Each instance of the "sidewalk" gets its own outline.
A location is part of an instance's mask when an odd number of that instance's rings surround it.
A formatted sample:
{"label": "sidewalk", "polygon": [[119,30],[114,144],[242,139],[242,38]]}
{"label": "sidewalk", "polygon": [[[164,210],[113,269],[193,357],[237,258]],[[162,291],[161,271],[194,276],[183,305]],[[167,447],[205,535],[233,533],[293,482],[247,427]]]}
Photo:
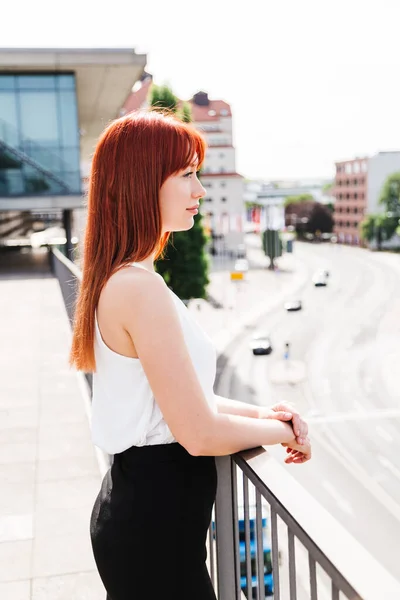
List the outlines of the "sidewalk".
{"label": "sidewalk", "polygon": [[0,361],[2,366],[0,384],[0,600],[101,600],[105,598],[104,589],[96,571],[90,544],[88,523],[91,509],[100,485],[99,466],[91,440],[87,413],[76,373],[68,368],[67,359],[70,342],[70,330],[57,280],[40,273],[35,277],[25,278],[20,274],[14,279],[0,278]]}

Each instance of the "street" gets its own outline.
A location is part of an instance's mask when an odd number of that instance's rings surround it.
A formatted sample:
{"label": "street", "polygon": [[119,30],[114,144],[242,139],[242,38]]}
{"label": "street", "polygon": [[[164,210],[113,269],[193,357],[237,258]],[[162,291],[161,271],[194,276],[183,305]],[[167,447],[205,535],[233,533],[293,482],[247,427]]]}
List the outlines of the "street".
{"label": "street", "polygon": [[[399,579],[398,557],[400,545],[400,443],[398,436],[400,421],[400,388],[396,380],[396,366],[400,364],[400,352],[396,344],[400,331],[400,304],[395,302],[400,296],[400,261],[397,255],[371,253],[362,249],[339,246],[296,243],[296,257],[304,262],[309,274],[308,281],[292,299],[302,299],[303,311],[288,313],[281,307],[272,311],[258,323],[257,329],[271,335],[273,350],[270,356],[253,356],[249,344],[252,332],[248,332],[229,354],[229,365],[222,374],[218,390],[221,395],[262,405],[269,405],[282,400],[293,402],[308,419],[313,446],[313,459],[304,466],[287,466],[293,475],[344,525],[353,536],[395,576]],[[315,288],[310,280],[316,268],[326,268],[330,274],[327,288]],[[271,453],[282,461],[284,457],[283,448],[270,448]],[[290,356],[288,362],[283,360],[285,342],[290,342]]]}

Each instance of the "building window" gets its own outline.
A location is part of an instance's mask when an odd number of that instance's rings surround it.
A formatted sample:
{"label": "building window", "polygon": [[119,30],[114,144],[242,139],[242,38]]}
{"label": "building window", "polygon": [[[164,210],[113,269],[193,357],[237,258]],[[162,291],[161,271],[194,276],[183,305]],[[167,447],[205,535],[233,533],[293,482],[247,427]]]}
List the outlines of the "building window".
{"label": "building window", "polygon": [[224,108],[220,110],[220,115],[223,116],[227,116],[228,114],[228,110]]}
{"label": "building window", "polygon": [[353,182],[354,186],[357,186],[358,182],[357,178],[356,180],[355,178]]}
{"label": "building window", "polygon": [[226,156],[225,155],[224,153],[220,153],[219,156],[220,159],[222,159]]}
{"label": "building window", "polygon": [[226,171],[225,167],[221,166],[220,169],[220,171],[218,172],[222,173],[226,172]]}
{"label": "building window", "polygon": [[345,172],[349,174],[352,173],[352,165],[351,163],[347,163],[345,166]]}
{"label": "building window", "polygon": [[361,165],[361,168],[362,172],[366,172],[367,170],[367,162],[365,161],[363,161]]}
{"label": "building window", "polygon": [[358,223],[356,220],[354,223],[354,227],[357,228],[358,227]]}
{"label": "building window", "polygon": [[357,199],[358,198],[358,194],[356,193],[354,193],[354,199]]}
{"label": "building window", "polygon": [[[0,75],[0,116],[10,125],[7,129],[9,144],[26,156],[26,162],[13,169],[13,173],[1,173],[2,185],[5,189],[4,195],[28,195],[40,193],[48,195],[54,194],[61,195],[81,192],[79,127],[75,85],[75,76],[71,74],[15,74],[13,75]],[[58,180],[51,178],[47,173],[55,174]]]}
{"label": "building window", "polygon": [[202,186],[205,188],[212,188],[213,186],[214,185],[210,182],[202,182]]}
{"label": "building window", "polygon": [[346,195],[346,199],[350,199],[350,195],[348,192]]}
{"label": "building window", "polygon": [[350,209],[348,206],[346,209],[346,213],[350,213]]}
{"label": "building window", "polygon": [[358,213],[358,209],[356,206],[354,209],[354,214],[357,214]]}
{"label": "building window", "polygon": [[360,166],[359,162],[355,162],[353,166],[353,172],[355,173],[359,173],[360,171]]}
{"label": "building window", "polygon": [[221,202],[226,202],[227,200],[227,198],[225,197],[221,197]]}
{"label": "building window", "polygon": [[220,183],[220,187],[224,188],[226,187],[226,183],[225,181],[221,181]]}
{"label": "building window", "polygon": [[212,198],[207,196],[205,199],[206,202],[212,202]]}
{"label": "building window", "polygon": [[350,228],[348,227],[350,227],[350,223],[348,220],[346,223],[346,227]]}

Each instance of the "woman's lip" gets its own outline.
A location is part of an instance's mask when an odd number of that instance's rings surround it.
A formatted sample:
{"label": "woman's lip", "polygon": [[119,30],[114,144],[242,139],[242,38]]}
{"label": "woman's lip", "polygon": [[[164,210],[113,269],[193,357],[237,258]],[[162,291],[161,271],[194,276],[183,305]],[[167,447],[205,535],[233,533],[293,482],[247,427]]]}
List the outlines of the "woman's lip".
{"label": "woman's lip", "polygon": [[195,212],[198,213],[198,207],[194,207],[186,209],[187,210],[191,212]]}

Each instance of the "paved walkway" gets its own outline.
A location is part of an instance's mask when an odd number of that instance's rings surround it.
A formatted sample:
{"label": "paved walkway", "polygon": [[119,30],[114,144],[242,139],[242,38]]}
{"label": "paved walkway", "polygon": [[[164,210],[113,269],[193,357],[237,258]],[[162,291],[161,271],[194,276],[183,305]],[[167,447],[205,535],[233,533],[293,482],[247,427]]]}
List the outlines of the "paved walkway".
{"label": "paved walkway", "polygon": [[91,441],[86,407],[76,373],[68,368],[67,358],[71,334],[57,280],[46,276],[40,256],[33,266],[34,276],[27,278],[17,264],[13,280],[0,275],[0,358],[1,366],[0,391],[0,600],[102,600],[105,596],[103,587],[96,572],[89,541],[88,522],[90,511],[100,483],[99,465]]}
{"label": "paved walkway", "polygon": [[[33,255],[28,274],[17,257],[10,255],[0,259],[13,264],[13,277],[4,273],[0,262],[0,356],[1,365],[0,396],[0,600],[103,600],[106,595],[96,571],[90,545],[88,526],[91,509],[98,490],[104,464],[91,443],[89,425],[89,404],[81,379],[67,364],[71,335],[58,284],[48,273],[45,256]],[[241,289],[234,288],[226,271],[222,270],[213,274],[210,289],[211,296],[229,308],[215,308],[202,301],[200,311],[193,301],[189,307],[215,340],[220,352],[243,324],[279,301],[300,283],[305,274],[292,256],[282,261],[282,272],[278,274],[266,270],[259,249],[250,251],[256,269],[248,273]]]}

